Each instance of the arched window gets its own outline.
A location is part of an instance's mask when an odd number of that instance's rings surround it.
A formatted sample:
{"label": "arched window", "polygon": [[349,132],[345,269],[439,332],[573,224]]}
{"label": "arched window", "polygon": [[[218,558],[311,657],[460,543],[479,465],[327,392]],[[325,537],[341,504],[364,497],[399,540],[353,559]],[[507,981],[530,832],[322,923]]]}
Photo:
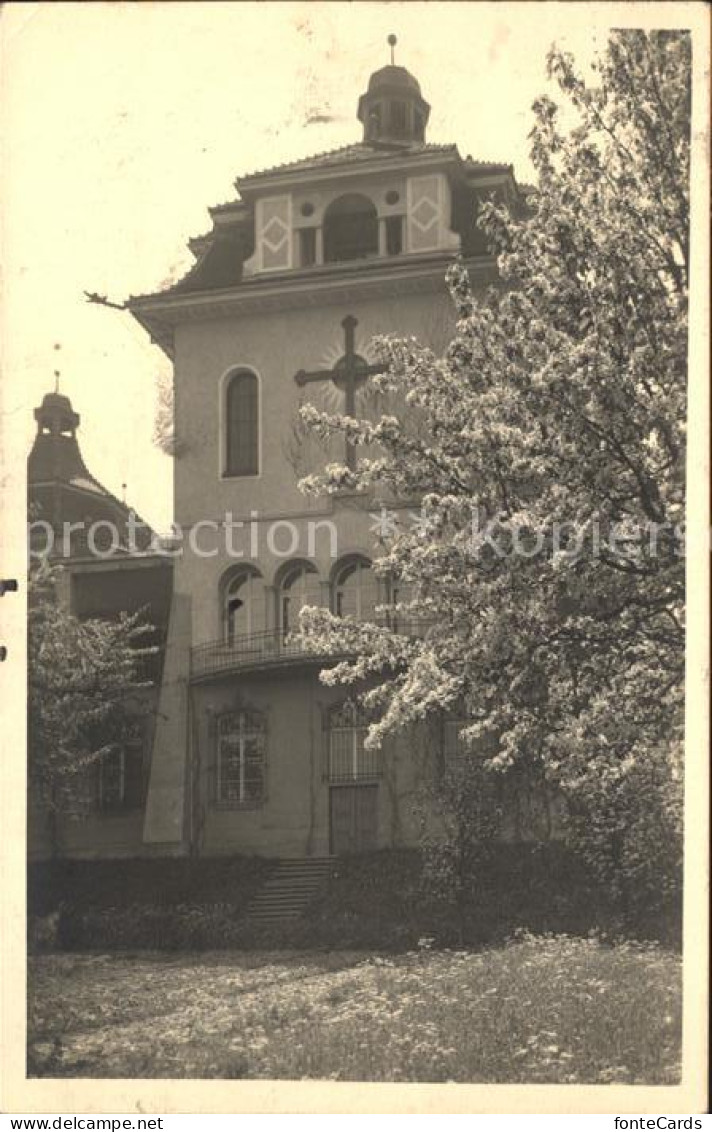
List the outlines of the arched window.
{"label": "arched window", "polygon": [[220,715],[217,722],[216,780],[215,799],[219,805],[252,807],[263,803],[265,795],[266,729],[264,717],[258,712],[243,710]]}
{"label": "arched window", "polygon": [[225,405],[225,476],[245,476],[259,474],[259,395],[258,380],[255,374],[247,370],[239,370],[229,377],[227,385]]}
{"label": "arched window", "polygon": [[375,608],[378,603],[378,592],[376,579],[371,564],[367,559],[358,557],[349,559],[338,567],[334,575],[333,596],[333,612],[340,617],[351,617],[359,621],[371,621],[375,619]]}
{"label": "arched window", "polygon": [[400,607],[405,605],[412,600],[413,595],[411,586],[397,577],[390,576],[387,583],[387,597],[386,604],[388,608],[386,616],[386,622],[394,633],[400,632],[409,633],[415,630],[414,620],[408,611],[404,612]]}
{"label": "arched window", "polygon": [[256,570],[240,570],[229,578],[223,587],[222,602],[223,630],[225,640],[232,645],[239,638],[263,631],[265,626],[264,605],[264,588],[261,576]]}
{"label": "arched window", "polygon": [[378,254],[378,224],[376,207],[369,198],[360,194],[346,194],[333,201],[326,211],[324,219],[324,259],[327,263],[353,260]]}
{"label": "arched window", "polygon": [[278,590],[279,598],[279,622],[283,639],[287,639],[288,634],[299,631],[299,615],[302,607],[320,605],[320,591],[318,574],[314,566],[304,561],[287,567]]}

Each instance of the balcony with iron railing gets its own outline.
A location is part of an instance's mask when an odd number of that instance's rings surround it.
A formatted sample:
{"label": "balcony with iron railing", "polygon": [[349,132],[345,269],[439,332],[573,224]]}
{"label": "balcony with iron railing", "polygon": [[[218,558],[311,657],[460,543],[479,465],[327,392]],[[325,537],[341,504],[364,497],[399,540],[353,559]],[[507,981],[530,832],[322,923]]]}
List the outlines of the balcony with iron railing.
{"label": "balcony with iron railing", "polygon": [[[281,627],[265,631],[215,640],[191,647],[191,681],[196,684],[236,672],[291,666],[307,663],[323,664],[327,662],[336,663],[348,654],[316,653],[310,650],[293,634],[287,635]],[[388,627],[399,635],[422,636],[424,631],[423,622],[406,622],[397,618]]]}

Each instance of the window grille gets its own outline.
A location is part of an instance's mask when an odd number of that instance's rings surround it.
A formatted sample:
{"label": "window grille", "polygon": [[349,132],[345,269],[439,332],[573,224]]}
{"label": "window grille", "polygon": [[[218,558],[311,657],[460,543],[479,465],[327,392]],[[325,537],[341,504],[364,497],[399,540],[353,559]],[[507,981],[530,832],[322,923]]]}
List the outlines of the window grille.
{"label": "window grille", "polygon": [[224,715],[218,718],[217,733],[216,783],[216,800],[218,804],[249,807],[259,805],[264,801],[265,787],[266,732],[263,717],[255,712],[241,711]]}
{"label": "window grille", "polygon": [[374,779],[382,776],[382,759],[380,750],[367,750],[364,745],[368,724],[368,718],[361,708],[350,700],[330,710],[328,720],[327,767],[326,776],[331,783]]}

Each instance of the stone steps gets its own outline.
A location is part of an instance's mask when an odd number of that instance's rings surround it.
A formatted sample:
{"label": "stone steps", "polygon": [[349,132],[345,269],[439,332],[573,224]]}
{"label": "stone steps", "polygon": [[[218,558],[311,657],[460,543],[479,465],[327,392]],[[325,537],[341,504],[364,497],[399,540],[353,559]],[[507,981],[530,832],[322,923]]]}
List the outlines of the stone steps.
{"label": "stone steps", "polygon": [[251,902],[247,910],[247,918],[252,924],[272,926],[299,918],[305,911],[329,877],[335,857],[281,859],[274,871]]}

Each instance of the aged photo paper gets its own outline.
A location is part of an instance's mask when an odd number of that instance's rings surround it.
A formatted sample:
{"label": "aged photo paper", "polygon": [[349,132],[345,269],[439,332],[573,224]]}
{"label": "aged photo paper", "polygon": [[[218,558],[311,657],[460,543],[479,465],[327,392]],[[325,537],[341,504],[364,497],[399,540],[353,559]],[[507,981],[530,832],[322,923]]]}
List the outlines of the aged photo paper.
{"label": "aged photo paper", "polygon": [[[704,1113],[707,1102],[709,834],[709,13],[703,2],[251,2],[67,3],[8,3],[0,13],[1,279],[0,302],[0,617],[3,780],[0,1107],[4,1113]],[[630,489],[670,558],[670,574],[651,568],[651,607],[641,613],[640,560],[624,549],[637,533],[624,520],[615,550],[592,551],[574,599],[606,637],[571,638],[570,541],[582,536]],[[606,113],[635,103],[636,41],[681,67],[664,73],[670,114],[637,105],[644,151],[607,148]],[[624,183],[643,230],[673,234],[613,285],[607,273],[619,237],[594,223]],[[662,472],[653,484],[607,430],[609,410],[633,436],[639,407],[625,401],[638,378],[651,396],[639,449]],[[585,147],[557,150],[556,132],[574,128],[576,97],[602,113],[593,141],[620,164],[586,167]],[[566,67],[586,77],[618,35],[622,44],[607,106],[586,101]],[[555,567],[537,569],[521,516],[546,513],[567,527],[553,531]],[[599,322],[609,281],[611,328],[623,321],[629,384],[616,389],[614,353]],[[591,906],[562,847],[570,835],[610,901]],[[611,566],[610,613],[597,606],[596,556]],[[685,758],[665,781],[676,701]],[[673,390],[665,375],[684,364],[688,279],[687,390]],[[672,850],[675,828],[685,840],[681,904]],[[406,897],[421,853],[430,895]],[[675,164],[689,126],[690,196]],[[594,296],[565,326],[568,288]],[[685,576],[674,599],[675,540],[684,540]],[[502,854],[473,905],[467,885]],[[691,56],[691,108],[674,107]],[[574,443],[568,407],[596,432]],[[674,926],[653,907],[682,907]],[[549,413],[537,440],[535,402]],[[552,467],[572,469],[558,493]],[[559,620],[548,635],[546,594]],[[502,273],[505,298],[486,297]],[[485,757],[506,785],[486,780]],[[582,209],[560,186],[587,194]],[[327,655],[335,677],[318,679]]]}

